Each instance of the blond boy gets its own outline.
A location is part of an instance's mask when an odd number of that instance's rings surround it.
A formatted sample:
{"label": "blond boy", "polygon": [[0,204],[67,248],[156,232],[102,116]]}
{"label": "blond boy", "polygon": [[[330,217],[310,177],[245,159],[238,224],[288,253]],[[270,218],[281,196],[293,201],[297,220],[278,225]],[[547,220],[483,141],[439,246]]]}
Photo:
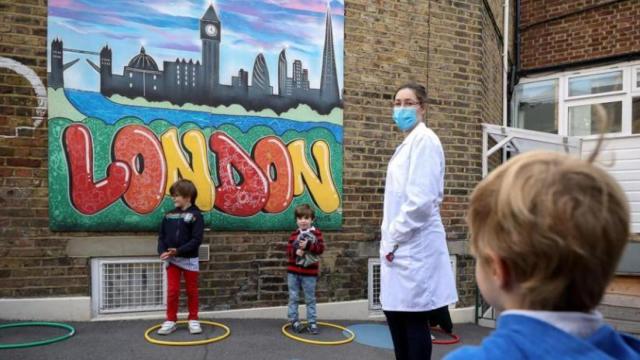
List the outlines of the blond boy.
{"label": "blond boy", "polygon": [[595,311],[615,270],[629,236],[629,210],[626,198],[619,186],[606,172],[587,161],[562,154],[547,152],[532,152],[517,156],[497,169],[478,185],[471,197],[468,219],[471,235],[471,249],[476,259],[476,274],[478,285],[485,299],[500,312],[496,330],[477,347],[465,347],[449,355],[446,359],[640,359],[640,340],[619,333],[604,323],[600,314]]}

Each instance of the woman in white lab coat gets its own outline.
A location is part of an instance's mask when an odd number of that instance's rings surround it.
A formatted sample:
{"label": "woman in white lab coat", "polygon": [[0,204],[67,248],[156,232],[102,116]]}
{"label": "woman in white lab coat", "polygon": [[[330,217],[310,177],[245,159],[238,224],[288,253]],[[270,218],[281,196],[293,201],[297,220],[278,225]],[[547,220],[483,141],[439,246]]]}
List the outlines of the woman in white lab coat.
{"label": "woman in white lab coat", "polygon": [[404,141],[398,146],[388,166],[385,189],[380,251],[381,261],[381,285],[380,300],[389,325],[394,345],[396,359],[429,359],[431,355],[431,339],[428,324],[428,312],[456,302],[457,294],[447,246],[445,233],[440,214],[440,206],[443,196],[445,164],[442,146],[436,134],[424,124],[427,93],[423,86],[411,83],[400,87],[395,96],[393,118],[397,126],[405,135]]}

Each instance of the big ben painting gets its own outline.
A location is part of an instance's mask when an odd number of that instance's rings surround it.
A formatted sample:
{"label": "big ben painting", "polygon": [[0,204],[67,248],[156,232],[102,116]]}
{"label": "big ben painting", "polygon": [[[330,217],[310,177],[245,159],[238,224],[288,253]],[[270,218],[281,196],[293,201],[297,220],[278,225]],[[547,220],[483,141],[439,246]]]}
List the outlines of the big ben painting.
{"label": "big ben painting", "polygon": [[129,1],[49,0],[49,144],[50,228],[62,231],[130,231],[155,230],[163,214],[172,206],[167,190],[173,182],[182,178],[192,180],[198,189],[197,206],[203,210],[208,228],[224,230],[275,230],[291,228],[294,207],[305,202],[315,207],[319,225],[326,229],[339,229],[342,222],[343,105],[342,101],[344,5],[342,1],[157,1],[149,2]]}
{"label": "big ben painting", "polygon": [[220,43],[220,22],[214,8],[210,5],[200,22],[202,45],[202,55],[205,80],[204,80],[208,90],[214,92],[219,82],[219,71],[220,53],[219,49]]}

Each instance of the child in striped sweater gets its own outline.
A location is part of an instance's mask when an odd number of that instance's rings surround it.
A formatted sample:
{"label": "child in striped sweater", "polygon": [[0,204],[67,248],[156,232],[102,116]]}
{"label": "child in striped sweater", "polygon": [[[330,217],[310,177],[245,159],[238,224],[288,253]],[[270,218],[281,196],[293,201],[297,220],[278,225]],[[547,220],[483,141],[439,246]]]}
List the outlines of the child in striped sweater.
{"label": "child in striped sweater", "polygon": [[300,333],[305,329],[298,317],[298,306],[300,287],[304,292],[305,302],[307,309],[308,330],[312,334],[318,334],[315,291],[317,278],[319,273],[319,256],[324,252],[324,244],[322,233],[313,224],[315,217],[315,211],[307,204],[302,204],[295,209],[295,215],[298,229],[291,234],[287,247],[288,263],[287,267],[289,296],[288,317],[294,331]]}

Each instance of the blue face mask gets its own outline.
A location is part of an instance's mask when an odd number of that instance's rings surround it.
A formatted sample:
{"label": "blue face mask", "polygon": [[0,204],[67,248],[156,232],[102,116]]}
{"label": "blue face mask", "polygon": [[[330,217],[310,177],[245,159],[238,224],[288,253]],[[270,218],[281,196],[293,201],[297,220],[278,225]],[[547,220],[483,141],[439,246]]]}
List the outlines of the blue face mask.
{"label": "blue face mask", "polygon": [[394,107],[393,115],[393,119],[398,127],[401,131],[405,132],[413,128],[417,121],[417,109],[414,107]]}

